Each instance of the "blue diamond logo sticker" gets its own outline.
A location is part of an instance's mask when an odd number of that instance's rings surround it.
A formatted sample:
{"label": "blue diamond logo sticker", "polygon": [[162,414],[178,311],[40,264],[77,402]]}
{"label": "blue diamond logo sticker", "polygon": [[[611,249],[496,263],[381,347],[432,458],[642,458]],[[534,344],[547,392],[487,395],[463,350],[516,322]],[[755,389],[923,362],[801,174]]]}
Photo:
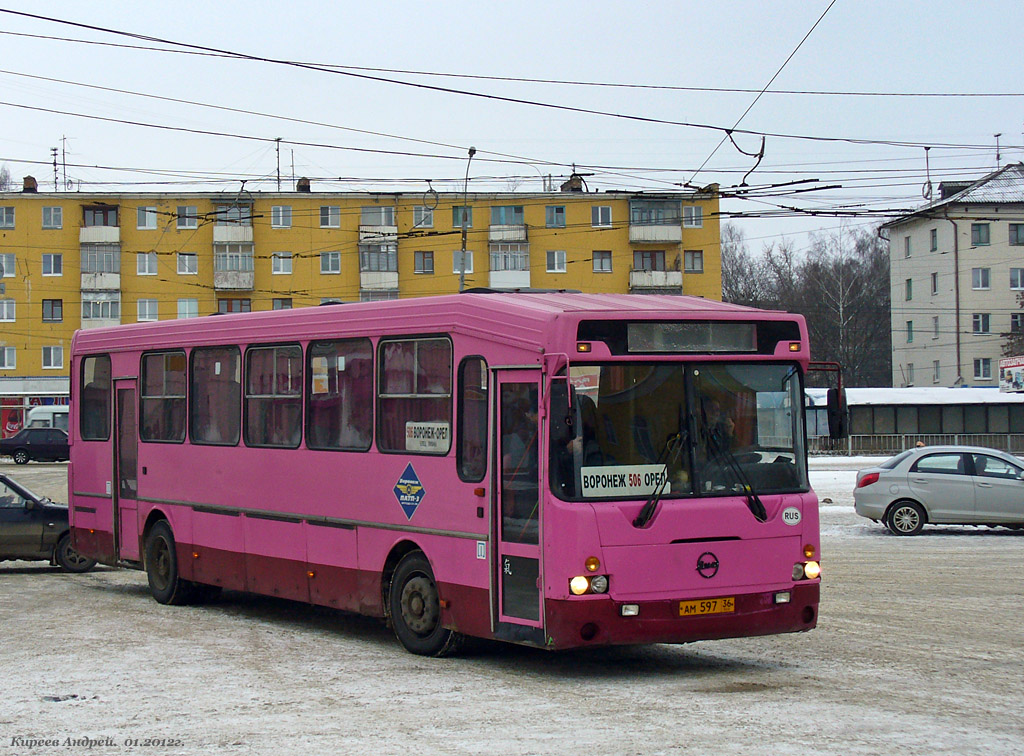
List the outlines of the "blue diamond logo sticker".
{"label": "blue diamond logo sticker", "polygon": [[424,497],[425,493],[424,488],[417,475],[411,463],[409,463],[393,489],[396,497],[406,516],[410,521]]}

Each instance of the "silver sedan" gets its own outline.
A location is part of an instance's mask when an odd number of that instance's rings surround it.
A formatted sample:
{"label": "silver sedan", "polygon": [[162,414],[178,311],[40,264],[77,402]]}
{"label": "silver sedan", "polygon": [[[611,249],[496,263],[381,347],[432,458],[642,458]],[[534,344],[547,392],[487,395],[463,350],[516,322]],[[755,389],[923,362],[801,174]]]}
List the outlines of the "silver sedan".
{"label": "silver sedan", "polygon": [[925,446],[906,451],[877,466],[859,471],[854,496],[856,514],[884,524],[896,535],[915,535],[927,524],[967,524],[1024,528],[1024,461],[998,450],[981,447],[957,446]]}

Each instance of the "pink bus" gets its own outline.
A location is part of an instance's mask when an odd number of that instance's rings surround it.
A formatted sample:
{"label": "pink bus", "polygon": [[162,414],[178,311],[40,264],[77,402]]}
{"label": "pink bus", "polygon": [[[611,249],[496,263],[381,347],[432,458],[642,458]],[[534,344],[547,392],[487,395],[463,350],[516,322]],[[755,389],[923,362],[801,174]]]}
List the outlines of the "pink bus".
{"label": "pink bus", "polygon": [[78,331],[73,340],[70,492],[73,545],[84,557],[146,571],[154,599],[165,604],[186,604],[221,588],[277,596],[385,618],[406,650],[427,656],[453,653],[467,635],[555,649],[613,644],[668,643],[810,630],[817,622],[820,550],[817,501],[808,484],[803,394],[809,351],[803,317],[687,297],[476,292],[459,295],[211,317]]}

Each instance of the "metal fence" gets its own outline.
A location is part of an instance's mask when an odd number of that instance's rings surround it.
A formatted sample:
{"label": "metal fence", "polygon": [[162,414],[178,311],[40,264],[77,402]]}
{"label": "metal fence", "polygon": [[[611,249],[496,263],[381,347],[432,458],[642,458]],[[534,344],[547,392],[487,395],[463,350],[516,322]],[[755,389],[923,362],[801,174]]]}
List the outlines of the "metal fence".
{"label": "metal fence", "polygon": [[876,435],[852,435],[845,439],[831,439],[826,436],[812,437],[808,439],[809,454],[841,454],[848,455],[871,454],[895,454],[914,447],[920,442],[927,446],[936,445],[968,445],[994,448],[1016,454],[1024,454],[1024,433],[999,434],[988,433],[984,434],[898,434]]}

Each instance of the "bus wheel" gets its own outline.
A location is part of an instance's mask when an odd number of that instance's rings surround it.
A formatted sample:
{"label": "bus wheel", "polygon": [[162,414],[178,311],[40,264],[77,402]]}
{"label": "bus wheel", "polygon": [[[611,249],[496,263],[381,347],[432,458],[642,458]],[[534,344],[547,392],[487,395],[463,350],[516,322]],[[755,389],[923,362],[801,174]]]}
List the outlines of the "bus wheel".
{"label": "bus wheel", "polygon": [[191,595],[192,585],[179,577],[174,538],[169,524],[162,520],[153,525],[146,539],[145,546],[145,564],[151,593],[155,600],[162,604],[179,605],[187,603]]}
{"label": "bus wheel", "polygon": [[422,552],[414,551],[403,557],[395,571],[389,593],[389,608],[394,631],[402,645],[410,652],[421,655],[440,657],[457,653],[465,637],[442,626],[440,600],[432,571],[428,561]]}

